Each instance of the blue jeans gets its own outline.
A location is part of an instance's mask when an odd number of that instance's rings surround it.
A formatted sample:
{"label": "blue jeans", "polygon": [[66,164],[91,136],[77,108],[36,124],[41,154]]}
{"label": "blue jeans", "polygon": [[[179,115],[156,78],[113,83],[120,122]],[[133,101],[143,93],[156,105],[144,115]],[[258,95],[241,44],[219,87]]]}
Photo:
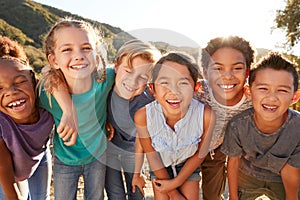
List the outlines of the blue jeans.
{"label": "blue jeans", "polygon": [[[132,180],[134,172],[135,158],[135,153],[120,149],[120,148],[116,147],[113,143],[109,142],[107,150],[107,163],[106,174],[105,189],[109,200],[126,200],[127,195],[129,200],[140,200],[144,199],[144,198],[140,190],[137,187],[135,193],[132,192]],[[124,174],[127,192],[125,192],[125,187],[123,181],[122,173]]]}
{"label": "blue jeans", "polygon": [[84,199],[91,200],[100,199],[98,200],[104,199],[104,197],[105,169],[106,171],[105,162],[106,156],[102,155],[101,157],[94,161],[88,164],[83,165],[73,166],[67,165],[62,162],[56,157],[54,157],[54,166],[53,170],[54,178],[53,176],[54,186],[54,196],[56,200],[75,200],[76,198],[79,177],[82,175],[84,180]]}
{"label": "blue jeans", "polygon": [[[51,173],[52,171],[51,154],[49,149],[45,151],[45,154],[42,159],[39,165],[33,175],[29,178],[25,180],[18,182],[17,183],[22,196],[27,198],[29,200],[50,200],[50,193]],[[3,200],[5,199],[4,193],[0,184],[0,199]]]}

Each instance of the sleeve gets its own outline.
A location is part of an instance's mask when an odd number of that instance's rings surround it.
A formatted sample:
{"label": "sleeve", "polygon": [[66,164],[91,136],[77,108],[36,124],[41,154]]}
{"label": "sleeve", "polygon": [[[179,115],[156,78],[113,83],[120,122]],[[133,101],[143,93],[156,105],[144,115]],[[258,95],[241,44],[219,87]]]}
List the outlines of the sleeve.
{"label": "sleeve", "polygon": [[115,72],[113,68],[111,67],[110,67],[106,68],[107,73],[106,71],[107,86],[109,88],[111,88],[114,83],[115,79]]}
{"label": "sleeve", "polygon": [[235,157],[240,156],[243,154],[243,151],[239,133],[239,130],[236,123],[232,120],[230,120],[226,128],[224,139],[224,140],[221,146],[221,151],[225,154],[231,157]]}
{"label": "sleeve", "polygon": [[42,87],[38,89],[40,89],[39,94],[38,102],[40,107],[41,107],[49,111],[51,108],[49,100],[47,95],[45,91],[43,86],[39,86]]}
{"label": "sleeve", "polygon": [[[300,140],[298,139],[299,141],[298,140],[298,144],[290,157],[287,163],[292,166],[300,169]],[[299,139],[300,137],[298,137]]]}

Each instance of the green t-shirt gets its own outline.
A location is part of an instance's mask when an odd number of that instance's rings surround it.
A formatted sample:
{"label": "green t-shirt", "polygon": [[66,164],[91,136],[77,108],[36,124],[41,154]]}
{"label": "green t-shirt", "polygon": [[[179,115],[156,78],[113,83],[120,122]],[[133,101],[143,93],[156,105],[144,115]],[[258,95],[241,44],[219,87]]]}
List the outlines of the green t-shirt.
{"label": "green t-shirt", "polygon": [[[78,135],[76,144],[70,146],[66,146],[58,134],[54,134],[53,142],[55,155],[59,158],[59,160],[68,165],[81,165],[90,163],[101,156],[106,149],[106,131],[105,127],[107,114],[107,98],[114,82],[115,74],[113,68],[107,68],[107,74],[104,82],[99,83],[93,78],[92,86],[90,90],[81,94],[72,94],[71,97],[76,109],[78,117]],[[56,127],[59,125],[62,114],[62,111],[54,97],[51,94],[51,102],[52,106],[50,106],[47,96],[43,88],[40,95],[40,106],[49,111],[53,116],[55,121]]]}

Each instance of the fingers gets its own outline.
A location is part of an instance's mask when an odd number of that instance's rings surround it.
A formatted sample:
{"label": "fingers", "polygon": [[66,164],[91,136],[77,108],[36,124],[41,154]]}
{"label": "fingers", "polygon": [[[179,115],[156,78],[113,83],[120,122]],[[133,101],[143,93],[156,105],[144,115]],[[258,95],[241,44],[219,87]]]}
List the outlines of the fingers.
{"label": "fingers", "polygon": [[76,133],[72,133],[71,137],[70,137],[69,141],[65,141],[64,144],[67,146],[71,146],[75,144],[77,139],[78,133],[77,131]]}
{"label": "fingers", "polygon": [[60,138],[63,140],[65,145],[70,146],[76,143],[76,141],[78,133],[77,129],[70,128],[70,127],[63,124],[60,124],[57,129],[57,133],[58,133]]}

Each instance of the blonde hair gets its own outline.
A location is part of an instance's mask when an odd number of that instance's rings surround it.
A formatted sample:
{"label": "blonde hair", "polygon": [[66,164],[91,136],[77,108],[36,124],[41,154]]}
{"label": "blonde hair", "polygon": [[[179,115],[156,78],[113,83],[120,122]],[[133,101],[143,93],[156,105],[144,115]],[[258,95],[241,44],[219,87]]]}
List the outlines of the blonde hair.
{"label": "blonde hair", "polygon": [[[101,62],[95,71],[94,75],[98,82],[102,82],[105,79],[106,73],[105,69],[106,65],[106,51],[104,42],[99,31],[95,28],[89,23],[85,21],[81,20],[77,20],[69,17],[66,17],[57,22],[50,30],[46,36],[44,43],[45,54],[47,59],[50,54],[54,55],[54,51],[56,47],[55,35],[57,31],[63,28],[69,27],[73,27],[84,30],[92,36],[95,42],[96,52],[99,55]],[[44,73],[41,82],[44,86],[46,93],[49,97],[53,90],[53,88],[57,88],[61,86],[68,88],[65,78],[61,70],[51,67],[48,71]]]}
{"label": "blonde hair", "polygon": [[[140,40],[135,39],[127,42],[122,45],[118,51],[115,58],[114,62],[115,66],[117,66],[121,64],[123,58],[124,58],[128,68],[132,69],[132,60],[136,57],[140,57],[145,60],[150,62],[151,63],[155,63],[161,56],[161,54],[159,50],[149,43],[146,43]],[[153,66],[152,64],[150,70],[152,70]]]}

